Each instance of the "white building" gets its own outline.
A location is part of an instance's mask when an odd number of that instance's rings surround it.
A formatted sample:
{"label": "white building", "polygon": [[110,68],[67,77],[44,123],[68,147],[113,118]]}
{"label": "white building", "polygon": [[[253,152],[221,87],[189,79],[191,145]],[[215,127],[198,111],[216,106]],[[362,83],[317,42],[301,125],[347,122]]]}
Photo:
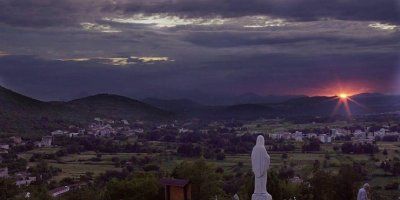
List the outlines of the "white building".
{"label": "white building", "polygon": [[365,139],[367,136],[368,135],[364,132],[360,130],[356,130],[353,135],[354,135],[355,138],[361,139]]}
{"label": "white building", "polygon": [[374,132],[374,136],[376,136],[382,138],[385,136],[386,136],[386,130],[382,128],[383,129],[381,129],[378,131]]}
{"label": "white building", "polygon": [[318,140],[319,139],[321,143],[331,143],[332,141],[332,140],[331,136],[330,136],[326,134],[322,134],[318,136]]}
{"label": "white building", "polygon": [[8,144],[0,144],[0,149],[7,150],[11,149],[10,148],[10,145]]}
{"label": "white building", "polygon": [[46,137],[42,137],[42,141],[41,142],[44,147],[51,147],[52,145],[53,138],[50,136],[44,136]]}
{"label": "white building", "polygon": [[24,172],[22,173],[17,173],[16,176],[16,185],[19,187],[23,185],[29,186],[31,183],[36,181],[36,177],[32,176],[30,176],[30,174]]}
{"label": "white building", "polygon": [[185,128],[179,128],[178,131],[178,133],[185,133],[190,132],[190,130]]}
{"label": "white building", "polygon": [[293,176],[295,177],[289,179],[289,183],[290,182],[294,184],[299,184],[303,183],[303,180],[299,177],[297,176]]}
{"label": "white building", "polygon": [[61,130],[58,130],[51,132],[51,135],[54,136],[65,135],[63,134],[67,133]]}
{"label": "white building", "polygon": [[79,133],[74,132],[72,133],[68,133],[68,136],[71,138],[79,136]]}
{"label": "white building", "polygon": [[36,142],[36,144],[35,142],[36,146],[41,147],[50,147],[52,146],[52,142],[53,138],[52,136],[44,136],[40,142]]}
{"label": "white building", "polygon": [[274,134],[269,134],[269,137],[272,139],[276,140],[281,139],[282,135],[279,133],[272,133]]}
{"label": "white building", "polygon": [[144,133],[144,129],[140,128],[136,128],[138,129],[134,129],[134,133],[139,134]]}
{"label": "white building", "polygon": [[292,134],[292,139],[293,139],[297,142],[302,142],[303,140],[303,133],[299,131],[296,131],[296,132]]}

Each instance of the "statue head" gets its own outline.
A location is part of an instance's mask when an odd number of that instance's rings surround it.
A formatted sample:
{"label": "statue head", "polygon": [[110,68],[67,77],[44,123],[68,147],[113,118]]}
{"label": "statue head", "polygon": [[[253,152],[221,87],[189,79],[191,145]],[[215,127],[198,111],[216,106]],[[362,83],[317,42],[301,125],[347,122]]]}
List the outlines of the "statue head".
{"label": "statue head", "polygon": [[265,145],[265,141],[263,136],[261,135],[260,134],[257,138],[257,140],[256,145],[259,146],[264,146]]}

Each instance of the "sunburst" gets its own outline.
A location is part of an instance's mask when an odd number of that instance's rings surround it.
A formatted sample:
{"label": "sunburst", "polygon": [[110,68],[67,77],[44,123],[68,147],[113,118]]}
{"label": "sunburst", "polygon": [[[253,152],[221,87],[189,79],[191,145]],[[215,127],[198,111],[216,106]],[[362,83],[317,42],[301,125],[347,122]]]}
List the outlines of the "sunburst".
{"label": "sunburst", "polygon": [[350,97],[352,96],[347,93],[342,93],[344,92],[340,93],[335,97],[339,100],[338,101],[332,113],[332,115],[336,114],[336,113],[341,106],[343,106],[345,110],[348,117],[351,117],[352,115],[352,113],[350,107],[349,102],[351,102],[361,107],[365,107]]}

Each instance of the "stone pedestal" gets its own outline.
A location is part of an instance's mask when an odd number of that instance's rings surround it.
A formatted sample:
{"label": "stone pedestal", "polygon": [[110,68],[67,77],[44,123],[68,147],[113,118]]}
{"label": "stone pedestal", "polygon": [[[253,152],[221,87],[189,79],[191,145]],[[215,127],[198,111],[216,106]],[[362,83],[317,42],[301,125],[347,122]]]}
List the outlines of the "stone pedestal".
{"label": "stone pedestal", "polygon": [[272,196],[271,195],[267,193],[262,193],[264,194],[253,194],[252,196],[252,200],[272,200]]}

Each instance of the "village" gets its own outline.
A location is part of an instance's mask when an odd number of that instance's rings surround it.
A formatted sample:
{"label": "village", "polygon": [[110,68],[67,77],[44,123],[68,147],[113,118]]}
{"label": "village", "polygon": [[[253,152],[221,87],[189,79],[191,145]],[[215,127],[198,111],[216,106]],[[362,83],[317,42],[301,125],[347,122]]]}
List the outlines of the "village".
{"label": "village", "polygon": [[[233,121],[216,121],[206,122],[195,119],[184,121],[175,120],[170,122],[156,123],[151,123],[143,121],[138,121],[130,122],[125,119],[118,120],[112,119],[103,119],[98,117],[85,127],[80,127],[73,125],[64,130],[51,130],[48,135],[42,136],[39,140],[35,140],[16,135],[6,138],[2,138],[0,144],[0,166],[5,166],[0,168],[0,178],[5,178],[13,180],[15,185],[20,188],[25,188],[38,181],[50,181],[51,179],[44,178],[45,175],[35,172],[27,162],[20,156],[27,151],[33,151],[43,149],[59,149],[68,148],[68,146],[64,146],[59,142],[60,138],[67,138],[71,141],[78,140],[93,140],[90,138],[101,140],[107,140],[111,139],[114,143],[126,139],[145,142],[152,141],[169,142],[177,142],[175,146],[175,153],[170,153],[174,156],[189,157],[194,157],[202,155],[210,159],[215,156],[207,156],[204,149],[197,152],[193,146],[187,146],[187,142],[197,135],[207,138],[211,134],[216,133],[219,135],[230,135],[233,137],[239,137],[262,135],[266,136],[267,148],[272,151],[277,151],[285,154],[296,149],[294,148],[280,147],[280,144],[292,144],[292,146],[302,146],[302,152],[313,151],[312,147],[308,148],[307,145],[312,141],[317,141],[322,145],[339,145],[346,142],[355,145],[374,145],[379,141],[396,143],[400,142],[399,125],[394,126],[384,125],[371,127],[367,126],[363,129],[355,126],[350,128],[346,127],[334,128],[329,129],[329,123],[322,129],[314,129],[315,132],[307,130],[277,131],[271,131],[261,132],[259,129],[267,123],[269,127],[271,123],[281,123],[272,121],[259,120],[255,122]],[[90,183],[86,181],[79,181],[79,177],[70,177],[76,180],[67,185],[63,185],[49,190],[49,195],[53,197],[58,197],[85,186]],[[224,160],[226,156],[244,153],[247,150],[230,150],[230,145],[236,146],[233,144],[226,144],[215,147],[216,155],[217,160]],[[21,162],[23,167],[17,171],[6,166],[12,166],[11,160],[17,162]],[[302,183],[303,181],[299,175],[289,177],[289,181],[293,183]],[[9,158],[9,153],[15,154],[17,158],[11,159]],[[66,156],[70,153],[56,154],[54,160],[58,156]],[[124,162],[124,166],[133,166],[132,162]],[[32,156],[29,161],[35,161]],[[29,191],[24,196],[29,197]],[[163,167],[157,165],[157,169]],[[190,137],[184,140],[183,137]],[[97,158],[101,161],[101,156]],[[191,154],[188,152],[196,152]],[[41,156],[35,154],[36,157]],[[62,171],[62,168],[57,170]]]}

